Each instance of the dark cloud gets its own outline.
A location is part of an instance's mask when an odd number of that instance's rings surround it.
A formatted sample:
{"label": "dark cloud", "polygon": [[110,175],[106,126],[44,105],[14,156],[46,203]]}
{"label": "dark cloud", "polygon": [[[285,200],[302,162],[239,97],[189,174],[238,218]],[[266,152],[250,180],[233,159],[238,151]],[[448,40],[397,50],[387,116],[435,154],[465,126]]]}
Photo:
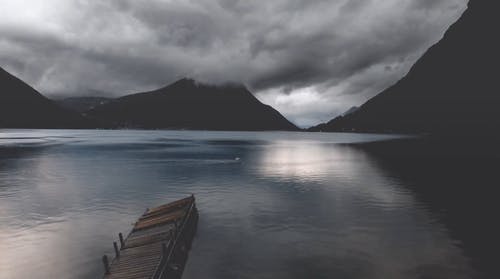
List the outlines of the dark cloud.
{"label": "dark cloud", "polygon": [[389,0],[385,1],[363,0],[286,0],[264,1],[226,0],[121,0],[99,1],[81,0],[75,1],[55,0],[24,2],[4,0],[1,8],[7,12],[0,19],[0,64],[48,95],[83,95],[104,92],[115,96],[159,87],[185,76],[212,83],[242,82],[255,91],[260,99],[274,106],[300,125],[308,125],[331,118],[353,105],[358,105],[404,75],[425,49],[438,40],[447,28],[464,10],[467,0]]}

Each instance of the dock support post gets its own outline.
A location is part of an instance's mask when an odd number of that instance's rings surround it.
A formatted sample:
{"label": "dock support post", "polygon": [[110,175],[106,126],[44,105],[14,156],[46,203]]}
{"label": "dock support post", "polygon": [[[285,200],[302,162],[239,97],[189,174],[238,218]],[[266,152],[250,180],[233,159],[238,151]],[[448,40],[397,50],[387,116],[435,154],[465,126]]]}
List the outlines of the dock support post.
{"label": "dock support post", "polygon": [[102,258],[103,263],[105,271],[105,274],[110,274],[110,268],[108,259],[107,255],[104,255]]}
{"label": "dock support post", "polygon": [[167,247],[165,243],[160,244],[162,245],[162,253],[163,257],[166,257],[167,255]]}
{"label": "dock support post", "polygon": [[120,254],[117,243],[114,241],[113,244],[115,252],[116,259],[117,258],[121,257],[120,256]]}
{"label": "dock support post", "polygon": [[120,231],[119,236],[120,244],[120,248],[123,249],[124,247],[124,241],[122,233]]}

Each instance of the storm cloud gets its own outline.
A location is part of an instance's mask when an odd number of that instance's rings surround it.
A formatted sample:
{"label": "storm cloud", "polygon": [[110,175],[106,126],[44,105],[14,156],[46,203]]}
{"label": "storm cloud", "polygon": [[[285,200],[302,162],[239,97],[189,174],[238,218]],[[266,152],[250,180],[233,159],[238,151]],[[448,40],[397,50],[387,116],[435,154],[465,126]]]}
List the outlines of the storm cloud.
{"label": "storm cloud", "polygon": [[183,77],[189,77],[209,83],[237,82],[246,84],[262,101],[273,106],[298,125],[307,126],[328,120],[355,105],[359,105],[402,77],[425,50],[440,39],[448,27],[459,17],[466,7],[467,0],[286,0],[264,1],[232,0],[117,0],[100,1],[79,0],[0,0],[0,66],[18,76],[45,94],[54,97],[90,95],[117,96],[158,88]]}

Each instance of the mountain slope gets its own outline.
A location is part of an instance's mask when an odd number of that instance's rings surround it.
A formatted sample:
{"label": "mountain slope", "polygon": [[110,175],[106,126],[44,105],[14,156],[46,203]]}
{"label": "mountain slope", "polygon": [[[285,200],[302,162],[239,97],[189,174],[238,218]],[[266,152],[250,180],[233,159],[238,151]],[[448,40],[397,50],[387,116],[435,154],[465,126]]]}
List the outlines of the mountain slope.
{"label": "mountain slope", "polygon": [[155,91],[124,96],[87,112],[88,116],[116,127],[127,127],[153,129],[169,128],[176,129],[225,130],[297,130],[297,127],[284,118],[280,113],[271,107],[263,104],[254,97],[245,87],[232,85],[220,86],[214,86],[198,83],[190,79],[182,79],[170,85]]}
{"label": "mountain slope", "polygon": [[354,106],[350,108],[342,114],[342,116],[346,116],[355,112],[360,108],[356,106]]}
{"label": "mountain slope", "polygon": [[495,13],[497,4],[493,1],[473,0],[469,2],[469,7],[458,21],[449,28],[442,40],[427,51],[404,78],[394,85],[368,101],[355,112],[344,117],[340,116],[327,123],[311,128],[315,131],[407,132],[442,134],[455,134],[465,131],[496,133],[500,125],[500,96],[497,83],[497,69],[499,65],[499,45],[497,37],[499,22],[499,18]]}
{"label": "mountain slope", "polygon": [[42,95],[34,89],[22,81],[0,67],[0,128],[81,128],[90,127],[87,120],[75,113],[69,111],[60,107]]}

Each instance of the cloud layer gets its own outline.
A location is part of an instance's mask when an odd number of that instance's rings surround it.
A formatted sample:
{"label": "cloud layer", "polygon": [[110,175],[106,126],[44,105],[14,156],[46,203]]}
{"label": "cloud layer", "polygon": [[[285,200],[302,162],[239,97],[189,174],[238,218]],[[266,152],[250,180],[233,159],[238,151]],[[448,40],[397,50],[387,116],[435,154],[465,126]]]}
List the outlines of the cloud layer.
{"label": "cloud layer", "polygon": [[116,96],[157,88],[186,76],[213,83],[242,82],[255,92],[262,101],[275,107],[297,124],[306,126],[330,119],[353,105],[360,104],[404,75],[421,54],[441,37],[449,25],[457,19],[466,7],[466,0],[285,0],[263,1],[228,0],[115,0],[101,1],[79,0],[34,0],[28,1],[0,0],[0,6],[5,14],[0,19],[0,65],[25,80],[36,88],[49,96],[108,95]]}

